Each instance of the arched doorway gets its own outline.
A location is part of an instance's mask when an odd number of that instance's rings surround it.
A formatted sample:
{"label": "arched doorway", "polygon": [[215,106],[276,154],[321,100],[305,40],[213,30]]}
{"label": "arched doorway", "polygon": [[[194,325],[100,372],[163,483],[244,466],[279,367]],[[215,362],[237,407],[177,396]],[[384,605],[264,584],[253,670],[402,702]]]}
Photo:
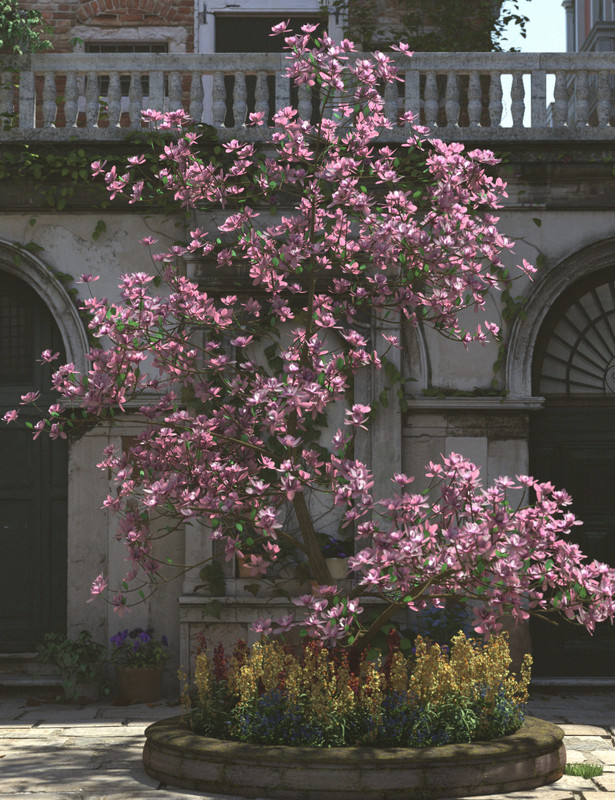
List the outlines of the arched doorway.
{"label": "arched doorway", "polygon": [[[532,376],[532,394],[545,397],[545,409],[533,415],[530,427],[530,471],[537,478],[549,481],[571,493],[574,503],[572,510],[585,524],[573,530],[572,537],[591,560],[595,558],[615,566],[615,266],[593,271],[564,290],[544,318],[534,348]],[[555,676],[595,676],[615,674],[615,630],[608,622],[600,625],[592,637],[581,628],[562,622],[556,626],[534,620],[532,626],[535,674]]]}
{"label": "arched doorway", "polygon": [[20,395],[35,389],[42,392],[38,404],[45,409],[58,398],[48,391],[52,368],[39,362],[41,352],[48,347],[65,359],[62,336],[47,305],[33,288],[14,274],[0,270],[0,417],[11,408],[20,408],[20,422],[0,425],[0,524],[2,548],[0,563],[0,652],[25,652],[34,650],[46,631],[66,631],[67,496],[67,446],[65,441],[51,441],[44,435],[34,440],[24,423],[36,421],[35,411],[28,406],[19,406]]}

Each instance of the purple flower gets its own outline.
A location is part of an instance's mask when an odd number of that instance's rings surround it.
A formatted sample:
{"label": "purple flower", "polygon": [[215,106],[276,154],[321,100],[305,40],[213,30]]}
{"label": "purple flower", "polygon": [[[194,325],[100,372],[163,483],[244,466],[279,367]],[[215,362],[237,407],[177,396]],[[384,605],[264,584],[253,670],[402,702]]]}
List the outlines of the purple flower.
{"label": "purple flower", "polygon": [[111,637],[111,642],[115,647],[113,653],[113,660],[120,663],[135,667],[155,666],[161,664],[169,657],[167,637],[163,635],[159,639],[155,636],[153,628],[145,629],[138,627],[132,630],[124,630]]}

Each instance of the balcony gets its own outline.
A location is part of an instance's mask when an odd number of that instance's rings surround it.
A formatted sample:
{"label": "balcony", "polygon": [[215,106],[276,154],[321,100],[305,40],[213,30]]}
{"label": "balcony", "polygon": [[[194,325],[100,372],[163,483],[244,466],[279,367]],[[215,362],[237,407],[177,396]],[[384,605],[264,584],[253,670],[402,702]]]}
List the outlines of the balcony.
{"label": "balcony", "polygon": [[[213,125],[222,137],[261,138],[264,131],[244,127],[248,111],[262,111],[270,117],[274,109],[294,103],[303,117],[314,116],[315,99],[303,88],[298,93],[282,75],[286,61],[280,54],[111,54],[52,54],[0,58],[0,118],[4,123],[0,135],[2,141],[72,141],[121,140],[130,131],[142,131],[141,109],[175,110],[183,107],[193,118]],[[393,123],[408,109],[442,139],[477,142],[614,140],[615,136],[615,110],[612,102],[615,84],[615,53],[535,54],[507,53],[422,53],[402,62],[401,82],[385,89],[385,112]],[[391,141],[404,140],[408,133],[400,122],[385,137]],[[552,101],[548,100],[547,85],[554,87]]]}

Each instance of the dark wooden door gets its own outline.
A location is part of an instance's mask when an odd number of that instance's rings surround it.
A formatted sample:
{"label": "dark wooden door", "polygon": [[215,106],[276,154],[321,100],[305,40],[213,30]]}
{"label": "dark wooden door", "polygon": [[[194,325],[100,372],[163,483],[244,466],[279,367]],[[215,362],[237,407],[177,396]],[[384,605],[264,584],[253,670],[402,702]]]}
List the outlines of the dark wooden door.
{"label": "dark wooden door", "polygon": [[44,409],[57,400],[47,389],[52,369],[37,362],[44,348],[62,352],[60,333],[48,309],[38,295],[25,282],[0,271],[0,417],[11,408],[20,408],[20,422],[7,425],[0,422],[0,652],[31,652],[47,631],[66,631],[67,496],[67,446],[64,440],[51,441],[44,434],[35,441],[24,423],[38,420],[32,408],[19,405],[20,396],[34,389],[42,391],[38,404]]}
{"label": "dark wooden door", "polygon": [[[533,475],[568,491],[573,499],[572,510],[584,525],[573,529],[572,536],[590,560],[597,559],[615,567],[615,268],[609,267],[589,274],[566,289],[545,317],[536,345],[533,366],[533,394],[545,396],[545,409],[533,415],[530,430],[530,468]],[[595,676],[615,674],[615,630],[608,622],[600,624],[592,637],[580,627],[562,621],[557,627],[536,621],[531,624],[535,663],[534,674],[560,676]]]}
{"label": "dark wooden door", "polygon": [[[571,539],[577,542],[589,560],[598,559],[615,567],[615,405],[548,406],[544,411],[535,414],[531,426],[531,473],[537,478],[550,481],[559,488],[565,488],[574,500],[572,510],[584,524],[573,529]],[[532,621],[532,634],[535,674],[556,676],[615,675],[615,630],[608,622],[600,624],[592,637],[580,627],[562,621],[556,626],[544,622]]]}

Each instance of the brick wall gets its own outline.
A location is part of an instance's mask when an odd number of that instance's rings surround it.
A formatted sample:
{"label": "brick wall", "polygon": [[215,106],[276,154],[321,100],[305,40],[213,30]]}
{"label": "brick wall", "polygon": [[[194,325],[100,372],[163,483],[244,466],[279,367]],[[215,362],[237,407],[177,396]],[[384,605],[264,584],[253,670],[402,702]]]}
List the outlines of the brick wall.
{"label": "brick wall", "polygon": [[56,52],[73,51],[74,47],[69,41],[74,37],[84,38],[84,32],[92,33],[86,37],[95,40],[100,37],[107,41],[113,41],[113,32],[137,27],[140,31],[139,40],[146,40],[147,36],[144,30],[148,27],[165,28],[182,28],[185,32],[186,52],[194,52],[194,0],[22,0],[22,6],[26,8],[35,8],[41,12],[54,29],[51,39]]}

